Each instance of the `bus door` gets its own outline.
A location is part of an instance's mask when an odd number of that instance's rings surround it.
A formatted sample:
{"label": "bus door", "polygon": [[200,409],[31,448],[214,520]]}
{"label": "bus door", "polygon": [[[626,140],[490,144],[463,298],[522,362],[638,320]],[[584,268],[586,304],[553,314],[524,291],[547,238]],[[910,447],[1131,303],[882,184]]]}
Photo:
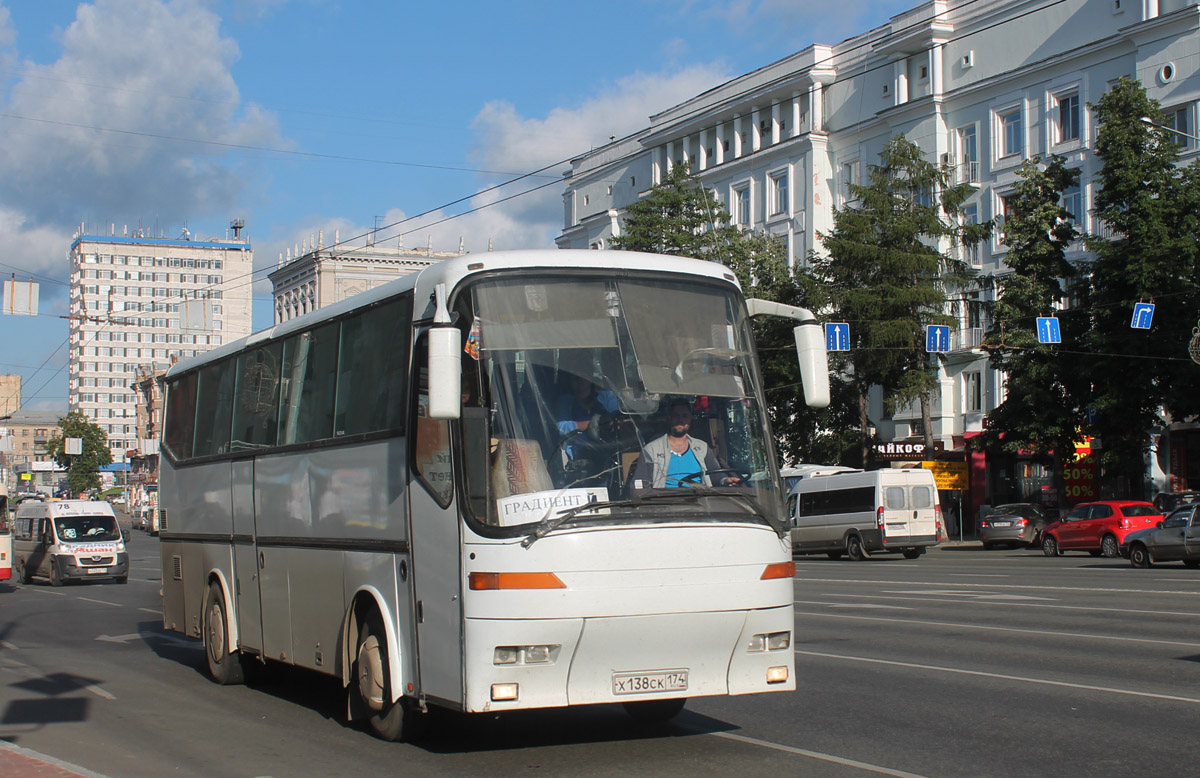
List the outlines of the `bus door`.
{"label": "bus door", "polygon": [[454,702],[463,701],[460,524],[454,495],[449,422],[429,419],[425,415],[428,404],[425,337],[421,336],[415,351],[418,377],[413,424],[411,428],[413,458],[408,495],[409,542],[417,642],[420,694]]}
{"label": "bus door", "polygon": [[254,460],[250,458],[232,462],[233,565],[235,594],[234,598],[240,647],[256,650],[262,650],[262,633],[258,552],[256,544],[254,481]]}

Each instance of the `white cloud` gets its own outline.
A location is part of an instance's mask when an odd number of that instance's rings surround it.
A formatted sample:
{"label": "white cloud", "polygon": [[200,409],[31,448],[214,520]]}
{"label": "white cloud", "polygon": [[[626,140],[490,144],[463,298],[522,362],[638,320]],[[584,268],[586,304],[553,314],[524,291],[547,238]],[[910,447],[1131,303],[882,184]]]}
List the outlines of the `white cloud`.
{"label": "white cloud", "polygon": [[49,64],[25,63],[7,98],[4,113],[26,118],[0,120],[5,143],[0,153],[0,204],[21,217],[16,223],[32,226],[74,226],[85,220],[99,224],[142,217],[177,225],[195,214],[228,209],[243,190],[247,176],[228,147],[184,142],[170,138],[202,139],[213,143],[282,146],[273,118],[253,106],[243,106],[230,70],[239,53],[235,43],[219,34],[219,18],[200,0],[98,0],[78,6],[75,20],[60,33],[61,58]]}

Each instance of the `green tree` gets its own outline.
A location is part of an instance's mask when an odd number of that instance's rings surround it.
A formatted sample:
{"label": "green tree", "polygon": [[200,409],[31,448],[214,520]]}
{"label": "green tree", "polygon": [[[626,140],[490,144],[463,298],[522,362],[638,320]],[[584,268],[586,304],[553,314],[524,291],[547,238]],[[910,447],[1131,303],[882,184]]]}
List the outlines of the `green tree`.
{"label": "green tree", "polygon": [[[1158,126],[1163,117],[1159,106],[1136,80],[1122,79],[1093,106],[1100,126],[1095,153],[1103,161],[1094,210],[1105,226],[1105,235],[1089,238],[1088,247],[1095,254],[1080,294],[1088,327],[1082,343],[1092,355],[1086,366],[1090,385],[1089,404],[1095,415],[1093,431],[1101,440],[1102,486],[1107,493],[1143,498],[1144,458],[1149,441],[1148,432],[1161,423],[1160,412],[1196,413],[1195,366],[1187,360],[1186,347],[1197,308],[1196,243],[1197,168],[1180,171],[1175,135]],[[1155,302],[1154,332],[1131,328],[1132,306],[1139,302]]]}
{"label": "green tree", "polygon": [[823,238],[827,256],[814,258],[816,274],[827,286],[835,311],[852,325],[848,378],[857,396],[861,457],[866,460],[868,440],[867,398],[870,386],[881,385],[890,410],[919,401],[927,445],[932,443],[930,396],[937,386],[936,366],[925,349],[925,326],[955,324],[947,312],[949,290],[962,288],[971,278],[964,262],[941,252],[938,247],[947,241],[972,246],[990,234],[990,224],[961,225],[961,207],[971,190],[968,185],[951,185],[951,168],[926,161],[920,147],[897,134],[883,148],[879,165],[870,167],[868,184],[850,186],[851,202],[834,212],[834,230]]}
{"label": "green tree", "polygon": [[622,224],[622,234],[609,242],[614,249],[682,256],[719,261],[728,254],[729,246],[741,238],[741,230],[730,222],[730,215],[685,167],[677,164],[647,196],[628,206]]}
{"label": "green tree", "polygon": [[[106,434],[100,426],[89,421],[85,415],[79,412],[70,412],[58,422],[60,432],[52,436],[46,446],[47,452],[59,466],[67,468],[68,487],[73,496],[91,489],[101,489],[99,469],[112,462]],[[66,454],[66,438],[80,438],[82,442],[82,453],[77,455]]]}
{"label": "green tree", "polygon": [[1021,167],[1013,195],[1008,198],[1001,242],[1010,249],[1004,260],[1009,270],[994,279],[998,296],[992,308],[992,325],[984,344],[991,366],[1006,373],[1006,400],[989,413],[990,427],[976,440],[976,445],[1012,453],[1025,449],[1048,459],[1052,452],[1062,464],[1072,460],[1083,414],[1078,358],[1051,345],[1039,344],[1035,326],[1037,317],[1052,316],[1064,297],[1062,280],[1075,278],[1076,269],[1066,258],[1067,247],[1081,236],[1071,219],[1082,219],[1084,214],[1069,214],[1061,203],[1062,192],[1079,182],[1079,170],[1067,168],[1062,157],[1054,156],[1043,166],[1039,158],[1028,159]]}

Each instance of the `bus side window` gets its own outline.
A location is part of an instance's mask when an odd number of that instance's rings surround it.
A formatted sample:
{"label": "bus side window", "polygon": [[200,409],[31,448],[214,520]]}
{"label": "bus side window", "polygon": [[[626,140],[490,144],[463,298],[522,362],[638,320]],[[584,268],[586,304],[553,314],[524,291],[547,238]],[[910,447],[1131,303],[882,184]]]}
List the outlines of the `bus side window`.
{"label": "bus side window", "polygon": [[417,389],[415,396],[413,434],[414,441],[412,467],[420,482],[443,507],[449,505],[453,489],[453,471],[450,450],[450,426],[448,421],[427,418],[428,403],[427,337],[423,332],[416,346],[414,364],[417,380]]}

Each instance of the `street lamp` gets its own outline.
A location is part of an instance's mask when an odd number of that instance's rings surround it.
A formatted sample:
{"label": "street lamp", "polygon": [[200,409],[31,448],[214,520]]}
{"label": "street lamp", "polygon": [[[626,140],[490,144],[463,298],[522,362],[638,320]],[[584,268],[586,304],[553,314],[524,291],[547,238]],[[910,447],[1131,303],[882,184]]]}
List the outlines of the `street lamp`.
{"label": "street lamp", "polygon": [[1141,117],[1140,121],[1149,126],[1177,134],[1194,141],[1200,141],[1200,137],[1155,122],[1148,117]]}

